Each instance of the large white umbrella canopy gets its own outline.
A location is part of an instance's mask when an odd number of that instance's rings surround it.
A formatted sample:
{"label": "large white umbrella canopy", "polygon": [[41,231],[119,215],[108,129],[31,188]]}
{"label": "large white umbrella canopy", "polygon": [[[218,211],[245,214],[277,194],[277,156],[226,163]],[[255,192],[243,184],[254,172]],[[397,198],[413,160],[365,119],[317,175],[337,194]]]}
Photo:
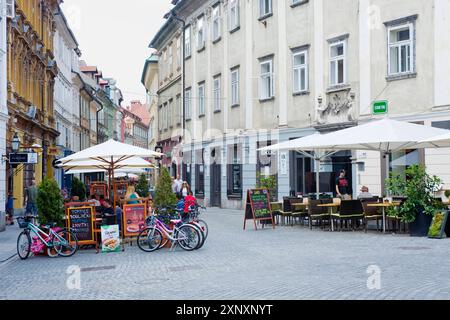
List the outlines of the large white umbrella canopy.
{"label": "large white umbrella canopy", "polygon": [[[88,173],[108,171],[112,169],[110,164],[100,160],[91,159],[89,160],[70,161],[63,164],[59,163],[59,167],[67,171],[80,170],[86,170],[80,173]],[[122,160],[118,163],[114,165],[114,173],[117,170],[121,170],[151,168],[155,167],[152,163],[139,157],[130,157]]]}
{"label": "large white umbrella canopy", "polygon": [[357,126],[326,134],[317,134],[267,147],[260,149],[260,151],[277,150],[294,150],[305,154],[306,151],[322,152],[323,156],[314,158],[319,162],[323,157],[328,156],[335,152],[345,150],[367,150],[378,151],[387,154],[395,151],[418,148],[418,142],[441,135],[449,134],[449,130],[440,129],[427,126],[409,123],[385,118],[386,119],[371,122]]}
{"label": "large white umbrella canopy", "polygon": [[446,148],[450,147],[450,132],[447,132],[447,133],[433,137],[420,141],[417,147],[420,148]]}
{"label": "large white umbrella canopy", "polygon": [[449,134],[449,130],[440,129],[422,125],[388,119],[385,119],[377,121],[373,121],[365,124],[322,135],[318,134],[267,147],[259,150],[300,150],[304,151],[327,150],[331,151],[350,150],[370,150],[388,153],[395,151],[407,149],[417,148],[418,142],[441,135]]}
{"label": "large white umbrella canopy", "polygon": [[150,158],[161,157],[164,155],[151,150],[150,150],[126,144],[112,140],[106,142],[86,149],[59,160],[63,164],[68,164],[71,162],[87,160],[97,160],[113,166],[119,164],[123,161],[132,157]]}
{"label": "large white umbrella canopy", "polygon": [[[125,176],[130,173],[131,174],[138,174],[145,173],[147,172],[143,169],[135,168],[128,168],[123,169],[120,169],[114,170],[114,175],[116,178]],[[107,170],[99,169],[72,169],[64,172],[66,173],[64,174],[80,174],[99,173],[108,173],[108,171]]]}

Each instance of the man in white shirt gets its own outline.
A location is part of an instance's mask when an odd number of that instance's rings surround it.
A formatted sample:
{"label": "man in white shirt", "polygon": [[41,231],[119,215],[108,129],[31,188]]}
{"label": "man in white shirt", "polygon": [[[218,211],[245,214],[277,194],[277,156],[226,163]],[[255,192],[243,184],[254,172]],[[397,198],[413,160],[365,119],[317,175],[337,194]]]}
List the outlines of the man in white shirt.
{"label": "man in white shirt", "polygon": [[174,182],[175,184],[176,191],[174,192],[177,194],[179,194],[182,190],[183,181],[181,179],[179,174],[178,174]]}

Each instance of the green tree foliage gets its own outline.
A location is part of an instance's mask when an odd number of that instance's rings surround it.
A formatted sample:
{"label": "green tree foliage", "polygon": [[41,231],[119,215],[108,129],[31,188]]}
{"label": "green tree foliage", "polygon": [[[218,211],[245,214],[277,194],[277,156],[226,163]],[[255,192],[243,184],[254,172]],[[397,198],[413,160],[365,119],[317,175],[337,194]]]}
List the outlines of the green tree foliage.
{"label": "green tree foliage", "polygon": [[161,168],[159,177],[156,186],[155,193],[155,197],[154,201],[156,206],[169,206],[174,205],[178,202],[176,196],[172,190],[172,180],[166,168]]}
{"label": "green tree foliage", "polygon": [[80,201],[85,201],[86,199],[86,189],[84,183],[80,180],[78,178],[74,177],[72,183],[71,197],[72,196],[78,196]]}
{"label": "green tree foliage", "polygon": [[257,188],[261,189],[265,189],[269,190],[270,196],[272,201],[276,201],[277,197],[277,179],[275,175],[266,176],[258,172],[257,175]]}
{"label": "green tree foliage", "polygon": [[436,176],[432,176],[428,175],[424,166],[414,165],[405,170],[404,174],[391,173],[390,179],[386,179],[386,187],[393,196],[403,196],[407,198],[401,207],[395,210],[396,215],[401,216],[403,221],[409,223],[414,222],[418,213],[423,210],[425,214],[433,215],[437,209],[443,207],[435,199],[434,194],[439,191],[441,184],[441,180]]}
{"label": "green tree foliage", "polygon": [[63,199],[59,188],[57,183],[54,179],[44,178],[44,179],[38,188],[37,202],[38,214],[38,219],[41,224],[58,223],[59,227],[63,225],[64,210]]}
{"label": "green tree foliage", "polygon": [[136,186],[136,191],[140,196],[141,197],[148,197],[149,193],[149,184],[146,176],[144,173],[140,175],[138,182]]}

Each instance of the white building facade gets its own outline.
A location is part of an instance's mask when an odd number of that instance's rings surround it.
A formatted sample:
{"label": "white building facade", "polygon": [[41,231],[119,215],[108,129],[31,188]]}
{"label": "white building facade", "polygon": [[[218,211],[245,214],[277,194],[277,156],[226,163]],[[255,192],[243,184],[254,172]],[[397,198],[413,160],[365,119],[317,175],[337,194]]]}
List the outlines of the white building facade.
{"label": "white building facade", "polygon": [[[72,70],[76,69],[78,65],[78,60],[81,55],[76,38],[70,28],[62,11],[60,11],[55,15],[56,21],[56,31],[54,37],[54,53],[58,68],[58,75],[55,80],[54,99],[54,110],[56,122],[56,129],[60,134],[57,140],[57,144],[60,153],[57,157],[62,158],[80,150],[80,110],[79,106],[80,96],[80,92],[78,88],[73,85],[73,77]],[[63,170],[55,170],[55,178],[60,187],[66,187],[70,182],[66,181]]]}
{"label": "white building facade", "polygon": [[[7,163],[2,156],[7,154],[6,145],[6,137],[8,116],[7,101],[7,23],[7,15],[11,15],[14,13],[10,10],[14,7],[10,6],[8,11],[7,8],[7,0],[0,0],[0,154],[2,157],[0,164],[0,217],[2,217],[5,211],[5,203],[7,198],[6,191],[6,184],[8,180],[6,177],[6,167]],[[0,232],[5,226],[0,223]]]}
{"label": "white building facade", "polygon": [[[450,37],[449,0],[412,0],[407,2],[400,0],[288,0],[284,1],[266,0],[185,1],[179,0],[173,10],[177,16],[185,20],[186,106],[185,111],[187,132],[183,147],[184,163],[189,166],[192,190],[208,205],[229,208],[243,208],[245,201],[246,190],[257,186],[258,174],[274,176],[277,182],[275,193],[280,199],[291,194],[311,194],[315,192],[315,171],[320,170],[321,191],[332,194],[335,190],[335,177],[339,170],[346,169],[356,196],[361,185],[366,185],[374,195],[383,195],[386,163],[378,153],[346,151],[335,154],[316,168],[309,158],[293,152],[263,154],[256,152],[258,148],[320,132],[330,132],[387,116],[394,119],[450,129]],[[408,150],[392,155],[390,170],[401,172],[409,165],[417,163],[426,165],[430,173],[439,175],[444,181],[446,188],[450,188],[450,165],[447,160],[450,150]],[[388,101],[388,113],[384,115],[373,115],[373,104],[378,101]]]}

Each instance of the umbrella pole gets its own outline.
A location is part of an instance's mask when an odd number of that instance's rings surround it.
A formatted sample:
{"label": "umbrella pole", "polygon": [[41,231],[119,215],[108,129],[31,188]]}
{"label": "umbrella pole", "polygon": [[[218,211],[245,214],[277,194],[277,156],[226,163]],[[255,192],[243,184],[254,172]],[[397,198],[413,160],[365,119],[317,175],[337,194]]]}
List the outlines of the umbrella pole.
{"label": "umbrella pole", "polygon": [[316,197],[318,201],[320,198],[320,164],[320,159],[318,158],[315,159],[316,163]]}

